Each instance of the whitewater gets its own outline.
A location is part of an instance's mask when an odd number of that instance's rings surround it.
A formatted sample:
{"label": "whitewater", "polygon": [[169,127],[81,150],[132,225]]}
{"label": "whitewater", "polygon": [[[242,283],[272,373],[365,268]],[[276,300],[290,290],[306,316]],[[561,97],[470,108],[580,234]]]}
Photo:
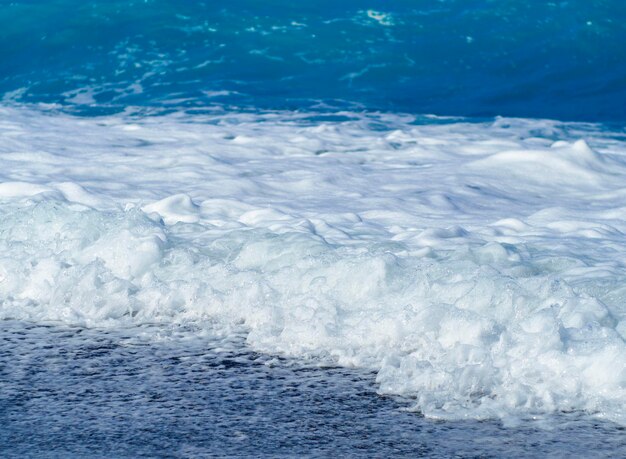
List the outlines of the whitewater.
{"label": "whitewater", "polygon": [[410,410],[435,419],[495,419],[507,425],[573,412],[626,426],[626,186],[626,133],[597,124],[514,118],[469,119],[366,112],[182,110],[156,116],[125,113],[94,117],[77,117],[49,107],[6,105],[0,108],[0,318],[6,321],[100,330],[117,330],[158,344],[177,335],[210,337],[216,348],[228,348],[236,335],[250,351],[320,366],[336,366],[374,372],[376,392],[405,400]]}

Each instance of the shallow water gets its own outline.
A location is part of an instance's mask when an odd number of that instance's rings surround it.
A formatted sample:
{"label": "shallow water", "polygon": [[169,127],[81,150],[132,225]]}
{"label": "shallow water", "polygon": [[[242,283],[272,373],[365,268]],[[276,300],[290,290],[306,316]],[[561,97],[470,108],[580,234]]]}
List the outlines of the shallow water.
{"label": "shallow water", "polygon": [[372,372],[334,367],[320,367],[314,364],[255,353],[244,345],[243,337],[218,342],[202,338],[191,331],[144,326],[143,336],[121,330],[108,331],[10,321],[2,321],[0,361],[0,452],[3,457],[124,457],[299,456],[336,455],[370,457],[408,456],[451,457],[561,457],[569,455],[591,457],[626,456],[625,428],[606,422],[594,421],[577,413],[555,416],[547,422],[525,421],[518,426],[504,428],[499,422],[437,422],[406,410],[408,400],[382,397],[376,394],[375,376]]}

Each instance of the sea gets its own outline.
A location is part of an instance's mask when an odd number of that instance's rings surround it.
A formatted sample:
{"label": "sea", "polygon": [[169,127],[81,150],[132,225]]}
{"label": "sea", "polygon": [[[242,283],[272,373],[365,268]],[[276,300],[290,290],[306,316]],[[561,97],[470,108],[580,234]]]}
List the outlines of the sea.
{"label": "sea", "polygon": [[147,0],[0,0],[0,456],[4,458],[405,457],[626,457],[626,2],[619,0],[358,0],[231,0],[227,1]]}

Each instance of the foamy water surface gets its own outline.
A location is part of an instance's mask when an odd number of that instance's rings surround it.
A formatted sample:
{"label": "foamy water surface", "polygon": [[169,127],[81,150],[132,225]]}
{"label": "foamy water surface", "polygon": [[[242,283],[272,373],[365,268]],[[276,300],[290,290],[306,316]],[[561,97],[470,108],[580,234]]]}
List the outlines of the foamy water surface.
{"label": "foamy water surface", "polygon": [[556,415],[575,413],[621,425],[626,424],[626,264],[626,180],[626,133],[592,124],[501,118],[483,121],[344,112],[323,115],[297,112],[237,113],[177,113],[148,117],[129,114],[84,118],[30,108],[3,107],[0,118],[0,318],[24,323],[123,331],[137,337],[148,324],[160,330],[147,337],[155,343],[170,339],[166,330],[183,330],[185,335],[209,337],[215,348],[239,335],[247,352],[369,372],[378,394],[399,396],[409,408],[435,420],[497,420],[510,427],[535,417],[549,426]]}

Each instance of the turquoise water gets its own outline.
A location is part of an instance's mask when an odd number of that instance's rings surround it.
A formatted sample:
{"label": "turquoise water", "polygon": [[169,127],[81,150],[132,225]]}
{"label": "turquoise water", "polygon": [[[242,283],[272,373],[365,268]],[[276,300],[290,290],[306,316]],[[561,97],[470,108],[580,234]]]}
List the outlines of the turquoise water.
{"label": "turquoise water", "polygon": [[0,10],[0,94],[12,101],[60,104],[73,111],[88,114],[122,111],[130,106],[167,107],[204,107],[215,105],[261,109],[349,108],[444,115],[485,116],[499,115],[595,121],[623,121],[626,117],[626,3],[619,0],[522,1],[514,0],[319,1],[302,2],[235,0],[229,2],[156,0],[124,1],[3,1]]}

